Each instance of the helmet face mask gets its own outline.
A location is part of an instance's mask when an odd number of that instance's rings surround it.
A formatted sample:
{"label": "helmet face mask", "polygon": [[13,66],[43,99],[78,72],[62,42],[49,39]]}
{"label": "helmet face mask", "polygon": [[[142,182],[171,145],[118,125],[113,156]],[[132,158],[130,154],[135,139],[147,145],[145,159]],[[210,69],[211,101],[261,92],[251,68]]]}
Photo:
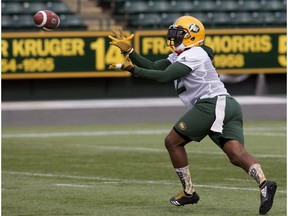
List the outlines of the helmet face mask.
{"label": "helmet face mask", "polygon": [[177,26],[171,25],[168,30],[167,36],[168,46],[172,46],[176,47],[180,45],[182,43],[185,36],[186,34],[187,36],[188,31],[181,26],[175,27]]}
{"label": "helmet face mask", "polygon": [[203,44],[205,35],[205,29],[202,23],[197,19],[191,16],[182,16],[175,20],[175,22],[169,27],[167,35],[167,45],[171,47],[175,50],[180,50],[184,51],[185,49],[189,48]]}

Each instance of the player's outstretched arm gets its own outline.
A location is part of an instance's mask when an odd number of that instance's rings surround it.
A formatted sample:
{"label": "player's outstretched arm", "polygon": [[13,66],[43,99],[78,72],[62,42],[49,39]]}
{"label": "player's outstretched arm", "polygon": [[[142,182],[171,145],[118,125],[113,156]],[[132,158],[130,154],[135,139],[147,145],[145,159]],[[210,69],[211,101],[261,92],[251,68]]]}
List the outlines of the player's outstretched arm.
{"label": "player's outstretched arm", "polygon": [[132,45],[132,39],[134,38],[134,34],[132,34],[127,37],[124,34],[122,29],[120,28],[116,28],[112,30],[112,35],[107,36],[111,39],[110,44],[111,45],[113,45],[117,47],[122,51],[120,52],[126,56],[128,55],[132,62],[136,65],[143,68],[150,69],[164,70],[166,68],[171,64],[169,60],[165,59],[164,59],[154,62],[151,61],[138,54],[133,48]]}
{"label": "player's outstretched arm", "polygon": [[191,72],[191,68],[181,63],[177,62],[173,64],[170,65],[170,66],[163,70],[146,69],[139,67],[135,66],[129,58],[129,56],[127,55],[124,62],[121,64],[113,64],[109,66],[110,71],[111,70],[115,70],[120,69],[131,72],[134,76],[153,80],[164,83],[172,81],[181,77]]}
{"label": "player's outstretched arm", "polygon": [[140,55],[135,51],[133,50],[129,55],[129,57],[133,62],[136,65],[143,68],[148,69],[163,70],[167,68],[171,63],[168,59],[163,59],[153,62],[147,59]]}

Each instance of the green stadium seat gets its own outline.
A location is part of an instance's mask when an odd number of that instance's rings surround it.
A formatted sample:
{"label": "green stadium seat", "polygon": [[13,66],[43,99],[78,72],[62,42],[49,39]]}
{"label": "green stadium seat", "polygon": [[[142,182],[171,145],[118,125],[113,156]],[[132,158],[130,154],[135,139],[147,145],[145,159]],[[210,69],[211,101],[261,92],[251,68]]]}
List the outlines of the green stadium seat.
{"label": "green stadium seat", "polygon": [[30,14],[34,14],[41,10],[46,9],[47,9],[47,4],[44,2],[25,2],[23,3],[24,11],[23,13]]}
{"label": "green stadium seat", "polygon": [[196,12],[193,12],[189,13],[181,14],[184,15],[192,16],[200,20],[204,25],[205,26],[206,26],[210,25],[211,19],[210,12],[206,13]]}
{"label": "green stadium seat", "polygon": [[182,12],[180,13],[186,12],[190,12],[194,10],[194,5],[192,1],[183,0],[181,1],[172,1],[171,3],[171,7],[172,7],[174,12]]}
{"label": "green stadium seat", "polygon": [[67,5],[63,2],[48,2],[47,4],[47,8],[52,11],[53,11],[57,14],[67,14],[71,13],[71,12]]}
{"label": "green stadium seat", "polygon": [[15,27],[15,23],[12,18],[12,16],[8,15],[3,15],[2,13],[1,20],[1,24],[2,30],[9,30],[14,28]]}
{"label": "green stadium seat", "polygon": [[161,15],[160,15],[157,13],[150,14],[146,13],[142,13],[137,15],[131,16],[129,22],[132,27],[145,28],[151,28],[155,29],[160,27],[162,20]]}
{"label": "green stadium seat", "polygon": [[235,17],[232,21],[232,22],[234,25],[243,26],[249,26],[253,25],[259,21],[258,18],[258,14],[254,13],[254,14],[250,12],[237,12],[236,14],[235,12]]}
{"label": "green stadium seat", "polygon": [[149,8],[150,10],[148,3],[144,1],[126,1],[124,7],[119,9],[116,9],[116,12],[122,14],[126,14],[124,13],[131,14],[145,13],[149,12]]}
{"label": "green stadium seat", "polygon": [[264,12],[259,12],[259,23],[261,23],[263,27],[268,26],[278,26],[276,27],[282,26],[286,26],[287,20],[287,13],[282,11],[273,12],[271,11],[266,11]]}
{"label": "green stadium seat", "polygon": [[17,25],[17,29],[21,29],[25,30],[29,29],[27,30],[37,29],[39,30],[35,25],[34,23],[33,16],[27,15],[20,15],[18,16]]}
{"label": "green stadium seat", "polygon": [[[175,14],[188,15],[194,16],[201,20],[207,26],[215,28],[219,26],[230,27],[235,27],[239,24],[240,27],[263,26],[271,26],[275,25],[278,26],[285,25],[286,21],[283,14],[286,10],[287,5],[286,0],[146,0],[130,0],[126,1],[122,0],[102,0],[104,1],[113,2],[114,8],[113,12],[117,21],[120,15],[123,20],[128,22],[128,27],[133,24],[133,28],[136,27],[136,22],[143,27],[140,22],[144,22],[149,26],[152,19],[144,14],[157,13],[161,16],[162,22],[159,26],[166,26],[175,20]],[[260,13],[263,12],[274,12],[272,18],[263,19]],[[275,20],[275,16],[276,12],[279,20],[273,23],[269,20]],[[260,20],[267,20],[266,24]],[[235,21],[235,23],[231,23],[231,19]],[[158,22],[158,18],[156,18],[156,23]]]}
{"label": "green stadium seat", "polygon": [[175,9],[171,6],[170,2],[166,1],[149,1],[148,6],[149,4],[149,11],[152,12],[161,13],[159,12],[164,12],[175,11],[172,9]]}
{"label": "green stadium seat", "polygon": [[281,12],[276,12],[274,13],[275,21],[276,24],[282,26],[286,26],[287,24],[287,14],[286,10],[285,12],[283,11],[279,11]]}
{"label": "green stadium seat", "polygon": [[276,19],[275,21],[275,16],[273,12],[269,12],[265,11],[264,12],[260,12],[259,15],[259,19],[263,26],[268,26],[272,24],[275,25]]}
{"label": "green stadium seat", "polygon": [[1,7],[3,15],[4,14],[19,14],[23,12],[24,10],[24,9],[21,3],[15,2],[2,2]]}
{"label": "green stadium seat", "polygon": [[[32,3],[36,1],[34,0],[2,0],[2,4],[4,2],[18,2],[22,3],[27,2],[32,2]],[[37,2],[58,2],[62,0],[60,0],[37,0]]]}
{"label": "green stadium seat", "polygon": [[[197,12],[193,13],[190,14],[188,13],[182,14],[184,13],[163,13],[161,14],[161,18],[158,17],[158,15],[153,17],[152,18],[156,20],[156,21],[155,25],[159,25],[159,27],[166,29],[171,25],[173,24],[175,20],[184,15],[188,15],[193,16],[200,20],[200,21],[204,23],[205,27],[207,24],[207,26],[210,25],[210,19],[208,15],[203,13]],[[142,18],[143,20],[146,16],[144,18],[142,14]],[[159,24],[159,19],[161,20]],[[149,15],[151,14],[147,14],[145,15]],[[138,19],[136,18],[134,17],[134,19]],[[138,22],[142,22],[142,19],[141,21]]]}
{"label": "green stadium seat", "polygon": [[267,0],[263,1],[263,6],[264,10],[269,11],[286,11],[286,1],[280,0]]}
{"label": "green stadium seat", "polygon": [[166,26],[167,28],[174,23],[175,20],[184,15],[181,13],[162,13],[161,18],[162,16],[161,20],[162,26]]}
{"label": "green stadium seat", "polygon": [[240,0],[239,3],[239,5],[238,10],[245,11],[261,11],[263,10],[263,6],[260,1],[254,0]]}
{"label": "green stadium seat", "polygon": [[87,29],[87,27],[84,23],[82,19],[78,16],[73,14],[64,14],[60,15],[60,21],[61,19],[60,28],[63,29]]}
{"label": "green stadium seat", "polygon": [[217,5],[218,1],[204,0],[196,0],[195,2],[194,0],[194,5],[192,9],[191,7],[191,11],[199,11],[201,12],[214,11],[216,10],[218,6]]}
{"label": "green stadium seat", "polygon": [[224,1],[216,1],[216,6],[215,10],[223,12],[237,11],[239,8],[238,2],[234,0],[226,0]]}
{"label": "green stadium seat", "polygon": [[216,13],[211,13],[211,20],[210,24],[213,26],[226,26],[231,25],[231,19],[234,17],[231,17],[229,13],[223,12],[214,12]]}
{"label": "green stadium seat", "polygon": [[61,28],[65,30],[68,29],[78,29],[76,30],[84,29],[88,29],[81,18],[71,12],[68,7],[65,3],[58,0],[40,0],[36,1],[32,0],[10,0],[8,1],[4,0],[4,3],[2,0],[2,27],[3,31],[18,30],[16,31],[27,30],[40,30],[35,25],[33,20],[33,16],[37,11],[42,10],[51,10],[55,12],[60,16],[61,22]]}

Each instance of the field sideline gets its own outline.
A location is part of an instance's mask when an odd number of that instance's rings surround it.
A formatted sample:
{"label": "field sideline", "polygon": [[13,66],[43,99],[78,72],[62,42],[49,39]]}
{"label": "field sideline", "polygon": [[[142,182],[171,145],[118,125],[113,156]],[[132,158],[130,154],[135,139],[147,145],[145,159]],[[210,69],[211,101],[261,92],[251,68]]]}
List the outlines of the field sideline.
{"label": "field sideline", "polygon": [[[184,207],[174,207],[169,202],[169,198],[178,193],[180,186],[163,143],[163,139],[171,127],[171,123],[159,123],[146,123],[79,125],[20,126],[6,127],[2,128],[2,215],[58,215],[135,216],[157,216],[192,215],[203,216],[211,215],[219,216],[225,215],[229,216],[258,215],[259,201],[259,193],[256,183],[240,169],[229,164],[228,159],[207,137],[200,143],[191,143],[187,147],[193,181],[201,198],[198,204]],[[268,215],[286,216],[286,121],[282,121],[253,121],[245,123],[246,147],[260,162],[268,178],[276,180],[278,184],[278,189],[275,199],[275,203]]]}

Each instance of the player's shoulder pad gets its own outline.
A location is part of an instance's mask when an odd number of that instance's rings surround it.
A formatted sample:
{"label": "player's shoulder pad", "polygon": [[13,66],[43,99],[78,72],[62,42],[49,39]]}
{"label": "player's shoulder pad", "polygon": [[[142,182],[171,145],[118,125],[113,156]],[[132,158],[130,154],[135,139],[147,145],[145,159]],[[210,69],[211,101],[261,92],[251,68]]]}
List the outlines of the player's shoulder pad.
{"label": "player's shoulder pad", "polygon": [[179,59],[185,60],[184,59],[186,60],[184,61],[195,61],[193,62],[198,61],[205,60],[209,57],[206,51],[205,51],[200,47],[194,47],[180,54]]}
{"label": "player's shoulder pad", "polygon": [[212,48],[205,45],[201,45],[200,47],[206,52],[211,60],[211,62],[214,58],[214,52]]}

